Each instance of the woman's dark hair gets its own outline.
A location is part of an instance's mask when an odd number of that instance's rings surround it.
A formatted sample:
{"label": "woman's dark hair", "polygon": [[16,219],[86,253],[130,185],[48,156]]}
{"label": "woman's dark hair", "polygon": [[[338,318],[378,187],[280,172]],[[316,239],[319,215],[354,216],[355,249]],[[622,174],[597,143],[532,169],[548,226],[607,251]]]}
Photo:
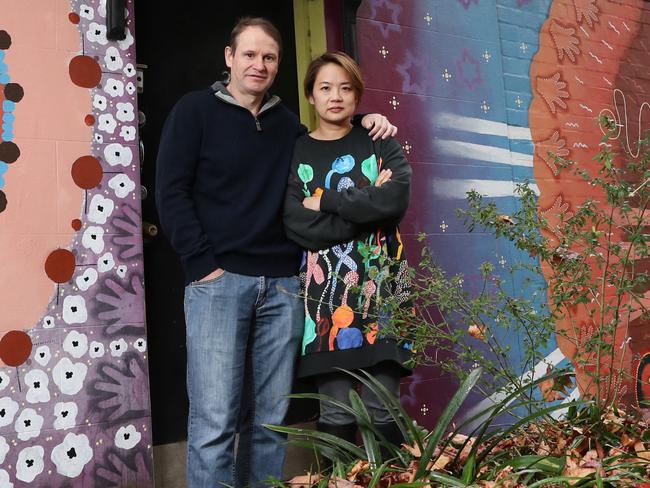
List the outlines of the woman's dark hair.
{"label": "woman's dark hair", "polygon": [[348,55],[342,52],[326,52],[311,62],[307,69],[304,81],[304,95],[308,98],[312,95],[315,83],[318,73],[323,66],[331,63],[340,66],[349,75],[351,84],[357,98],[357,103],[362,98],[365,85],[360,67],[354,59]]}

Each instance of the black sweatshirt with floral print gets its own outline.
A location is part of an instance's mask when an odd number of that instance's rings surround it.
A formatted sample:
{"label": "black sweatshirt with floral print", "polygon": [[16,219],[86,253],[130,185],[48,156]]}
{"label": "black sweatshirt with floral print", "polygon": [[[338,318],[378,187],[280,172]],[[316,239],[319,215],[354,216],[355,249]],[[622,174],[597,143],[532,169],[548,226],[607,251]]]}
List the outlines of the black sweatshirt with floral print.
{"label": "black sweatshirt with floral print", "polygon": [[[285,199],[284,222],[287,236],[307,250],[300,270],[304,289],[305,327],[298,373],[302,377],[330,372],[335,367],[354,369],[372,366],[383,361],[392,361],[400,365],[409,358],[409,350],[381,334],[382,326],[389,318],[380,304],[389,294],[405,304],[408,299],[408,273],[401,240],[397,226],[409,206],[411,169],[399,143],[393,138],[373,142],[362,127],[354,127],[348,134],[338,140],[317,140],[306,134],[297,140]],[[304,197],[321,195],[320,211],[309,210],[302,205]],[[378,188],[374,184],[382,169],[391,169],[391,179]]]}

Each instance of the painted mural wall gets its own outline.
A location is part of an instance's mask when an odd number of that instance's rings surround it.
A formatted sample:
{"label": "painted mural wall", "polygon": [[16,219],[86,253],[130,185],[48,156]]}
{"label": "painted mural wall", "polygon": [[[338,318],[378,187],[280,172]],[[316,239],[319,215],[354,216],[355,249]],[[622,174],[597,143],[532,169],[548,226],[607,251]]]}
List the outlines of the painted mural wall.
{"label": "painted mural wall", "polygon": [[128,35],[124,41],[108,42],[105,33],[106,0],[0,0],[0,103],[2,118],[0,149],[0,253],[2,257],[0,333],[0,487],[63,487],[152,486],[152,456],[143,283],[134,32],[132,1],[128,1]]}
{"label": "painted mural wall", "polygon": [[[466,287],[471,291],[478,278],[478,264],[491,260],[499,271],[516,260],[530,259],[512,247],[485,235],[468,232],[454,210],[464,206],[464,194],[472,188],[495,200],[506,215],[515,208],[514,185],[528,178],[539,189],[539,209],[550,222],[557,221],[561,212],[569,212],[585,198],[597,196],[592,188],[568,174],[558,172],[548,152],[577,161],[581,167],[591,168],[602,134],[597,124],[598,115],[608,115],[622,126],[613,148],[633,150],[641,132],[649,129],[650,77],[647,67],[650,60],[650,5],[640,0],[364,0],[358,12],[357,35],[360,59],[368,87],[361,110],[387,113],[400,127],[399,137],[414,169],[412,206],[402,227],[410,251],[418,253],[415,235],[425,232],[435,257],[451,273],[464,273]],[[619,395],[635,404],[648,397],[647,381],[646,361],[650,351],[650,325],[638,319],[630,330],[621,330],[615,339],[628,379],[619,385]],[[440,412],[455,385],[435,368],[419,369],[403,386],[403,399],[419,421],[426,425]],[[549,346],[545,362],[551,366],[565,365],[590,329],[585,320],[573,340],[559,340]],[[510,281],[513,291],[522,289],[525,276],[516,274]],[[519,349],[519,337],[510,338],[514,363]],[[538,286],[545,288],[544,276],[538,276]],[[580,395],[576,387],[569,398]]]}

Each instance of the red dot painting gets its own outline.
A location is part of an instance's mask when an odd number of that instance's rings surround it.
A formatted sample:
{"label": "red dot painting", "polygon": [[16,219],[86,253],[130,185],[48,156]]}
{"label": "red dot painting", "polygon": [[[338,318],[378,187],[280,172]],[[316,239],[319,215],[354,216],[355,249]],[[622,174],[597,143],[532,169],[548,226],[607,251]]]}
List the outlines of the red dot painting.
{"label": "red dot painting", "polygon": [[87,155],[79,158],[73,163],[71,171],[73,180],[80,188],[88,190],[97,187],[100,183],[103,176],[103,170],[98,159],[92,156]]}
{"label": "red dot painting", "polygon": [[69,72],[70,78],[75,85],[85,88],[94,88],[100,83],[101,77],[101,69],[97,61],[91,57],[83,55],[77,55],[69,62]]}
{"label": "red dot painting", "polygon": [[58,249],[50,253],[45,262],[45,271],[48,277],[54,282],[59,284],[67,282],[71,279],[74,273],[76,261],[73,253],[65,249]]}
{"label": "red dot painting", "polygon": [[32,350],[32,342],[29,335],[22,331],[13,330],[5,334],[0,341],[0,358],[7,366],[19,366],[27,360]]}

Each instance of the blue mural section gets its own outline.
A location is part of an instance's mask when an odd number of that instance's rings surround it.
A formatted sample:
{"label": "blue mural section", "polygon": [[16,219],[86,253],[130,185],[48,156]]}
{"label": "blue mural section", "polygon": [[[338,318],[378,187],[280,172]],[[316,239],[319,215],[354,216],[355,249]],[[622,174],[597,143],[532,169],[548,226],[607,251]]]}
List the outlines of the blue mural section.
{"label": "blue mural section", "polygon": [[[13,141],[13,122],[15,118],[14,114],[12,113],[15,107],[15,103],[13,101],[4,99],[2,102],[2,130],[0,136],[1,141]],[[4,50],[0,50],[0,86],[4,91],[4,86],[10,83],[11,79],[10,79],[8,67],[5,61],[5,54]],[[9,167],[8,163],[0,159],[0,189],[5,186],[4,175]]]}
{"label": "blue mural section", "polygon": [[[528,107],[532,99],[530,75],[531,60],[539,48],[539,31],[548,15],[551,0],[437,0],[409,1],[365,0],[358,11],[357,30],[360,61],[368,84],[361,109],[386,113],[400,127],[398,136],[414,170],[412,206],[401,228],[412,256],[420,256],[415,236],[424,233],[436,259],[450,274],[463,273],[465,287],[470,291],[477,291],[480,264],[488,260],[495,265],[496,273],[507,280],[508,289],[541,305],[546,302],[545,283],[542,276],[520,272],[510,275],[507,269],[518,261],[531,262],[531,257],[520,253],[509,243],[480,232],[469,233],[455,210],[465,207],[465,195],[471,188],[495,201],[504,214],[511,214],[518,206],[514,185],[526,179],[532,182],[534,147],[528,123]],[[425,426],[444,405],[439,393],[453,391],[450,379],[434,368],[422,368],[404,385],[403,400]],[[512,334],[500,338],[511,346],[510,362],[520,364],[522,338]],[[554,365],[564,359],[552,342],[544,353]]]}

